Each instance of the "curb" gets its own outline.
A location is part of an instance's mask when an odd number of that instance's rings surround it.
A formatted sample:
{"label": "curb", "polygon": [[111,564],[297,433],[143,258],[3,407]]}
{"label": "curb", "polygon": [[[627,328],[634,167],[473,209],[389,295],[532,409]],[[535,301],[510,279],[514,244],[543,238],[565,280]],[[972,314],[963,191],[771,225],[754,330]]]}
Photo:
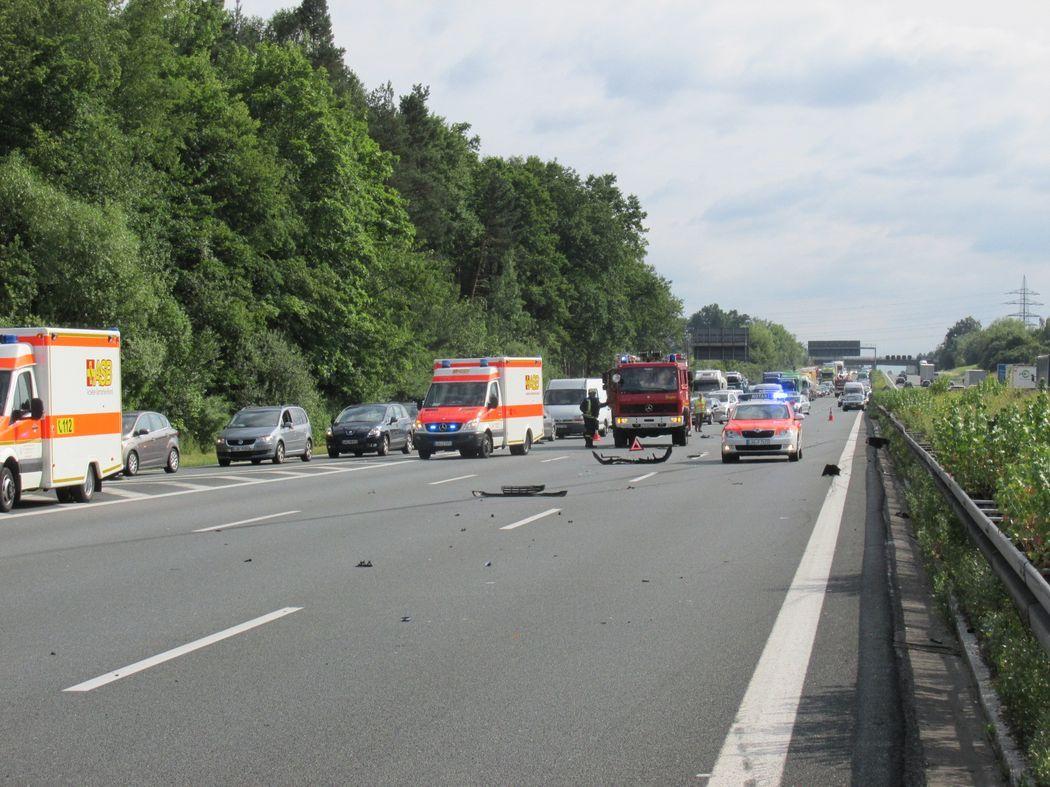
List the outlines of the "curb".
{"label": "curb", "polygon": [[[875,450],[877,467],[882,479],[882,510],[886,531],[886,557],[902,705],[905,725],[904,756],[904,778],[906,784],[985,783],[995,775],[1004,776],[1012,786],[1026,783],[1017,748],[997,713],[999,703],[976,643],[957,613],[949,620],[931,603],[929,580],[922,565],[920,551],[907,519],[895,519],[893,512],[908,510],[900,488],[904,486],[889,455]],[[944,697],[930,697],[931,679],[943,680]],[[938,651],[943,658],[943,665],[923,661],[923,651]],[[957,638],[958,648],[939,641],[953,632]],[[930,721],[947,711],[955,715],[939,725]],[[924,675],[922,690],[916,687],[915,663]],[[957,751],[945,750],[945,736],[958,742]],[[902,587],[901,565],[908,566],[907,588]],[[983,754],[973,750],[982,742],[986,745]],[[925,629],[922,622],[928,619],[933,628]],[[960,659],[967,667],[953,667]]]}

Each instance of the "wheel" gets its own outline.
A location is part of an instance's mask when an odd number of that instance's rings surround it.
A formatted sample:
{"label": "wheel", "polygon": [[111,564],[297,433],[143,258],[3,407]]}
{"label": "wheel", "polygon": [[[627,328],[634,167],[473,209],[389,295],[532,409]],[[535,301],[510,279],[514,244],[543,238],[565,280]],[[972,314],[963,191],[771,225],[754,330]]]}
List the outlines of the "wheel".
{"label": "wheel", "polygon": [[12,469],[5,465],[0,470],[0,512],[7,513],[13,508],[18,496],[18,482]]}
{"label": "wheel", "polygon": [[382,434],[380,442],[377,451],[377,455],[382,457],[389,455],[390,443],[388,434]]}
{"label": "wheel", "polygon": [[525,455],[529,453],[532,445],[532,435],[531,430],[528,430],[526,435],[525,442],[519,445],[514,445],[510,447],[511,453],[515,455]]}
{"label": "wheel", "polygon": [[628,447],[628,437],[625,431],[614,427],[613,431],[614,445],[617,448],[624,448]]}
{"label": "wheel", "polygon": [[251,459],[251,464],[256,465],[257,465],[261,464],[263,460],[261,459]]}
{"label": "wheel", "polygon": [[275,449],[272,459],[272,463],[276,465],[282,464],[285,460],[285,452],[286,450],[283,441],[279,441]]}
{"label": "wheel", "polygon": [[491,456],[493,449],[493,443],[491,433],[486,433],[484,436],[480,446],[477,451],[476,456],[482,459],[486,459]]}
{"label": "wheel", "polygon": [[402,453],[406,455],[410,453],[412,449],[412,436],[407,434],[404,446],[402,448]]}
{"label": "wheel", "polygon": [[340,457],[340,452],[331,448],[329,448],[327,452],[329,457],[333,459]]}
{"label": "wheel", "polygon": [[100,486],[93,466],[89,466],[84,481],[80,486],[70,487],[70,494],[73,501],[79,503],[86,503],[91,501],[97,488]]}
{"label": "wheel", "polygon": [[230,466],[231,462],[230,458],[218,458],[218,465],[221,467],[226,467]]}
{"label": "wheel", "polygon": [[463,449],[459,449],[460,456],[463,458],[472,458],[477,455],[477,451],[474,449],[465,448]]}
{"label": "wheel", "polygon": [[128,476],[136,476],[139,470],[139,457],[136,451],[134,450],[129,452],[124,469],[124,474]]}
{"label": "wheel", "polygon": [[431,458],[432,452],[428,450],[420,448],[417,453],[420,459],[424,460],[428,460]]}
{"label": "wheel", "polygon": [[311,461],[312,457],[312,439],[308,439],[306,445],[304,452],[300,458],[302,462],[307,462]]}
{"label": "wheel", "polygon": [[167,460],[164,470],[168,473],[176,473],[179,468],[181,459],[179,449],[176,447],[172,447],[169,451]]}
{"label": "wheel", "polygon": [[682,426],[682,427],[675,429],[672,435],[672,441],[674,445],[685,446],[688,444],[688,440],[689,434],[686,426]]}
{"label": "wheel", "polygon": [[73,500],[70,487],[61,487],[56,489],[56,493],[59,503],[65,504],[73,502]]}

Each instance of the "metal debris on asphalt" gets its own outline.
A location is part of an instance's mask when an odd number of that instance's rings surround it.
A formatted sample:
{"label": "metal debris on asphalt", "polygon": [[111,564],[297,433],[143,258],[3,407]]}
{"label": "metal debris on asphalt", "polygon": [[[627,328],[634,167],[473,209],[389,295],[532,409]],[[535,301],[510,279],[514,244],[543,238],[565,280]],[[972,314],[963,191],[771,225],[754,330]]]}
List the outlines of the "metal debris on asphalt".
{"label": "metal debris on asphalt", "polygon": [[545,485],[503,485],[499,493],[488,492],[480,490],[475,490],[471,493],[476,497],[529,497],[533,496],[550,497],[563,497],[567,495],[567,490],[549,491],[545,491]]}
{"label": "metal debris on asphalt", "polygon": [[355,566],[361,568],[370,568],[374,566],[371,560],[362,560]]}
{"label": "metal debris on asphalt", "polygon": [[409,622],[413,619],[409,615],[405,615],[401,617],[401,622],[405,623]]}
{"label": "metal debris on asphalt", "polygon": [[665,462],[670,458],[673,450],[673,446],[667,446],[665,452],[662,456],[654,453],[644,457],[631,458],[618,456],[604,456],[592,450],[592,454],[597,461],[603,465],[636,464],[653,464]]}

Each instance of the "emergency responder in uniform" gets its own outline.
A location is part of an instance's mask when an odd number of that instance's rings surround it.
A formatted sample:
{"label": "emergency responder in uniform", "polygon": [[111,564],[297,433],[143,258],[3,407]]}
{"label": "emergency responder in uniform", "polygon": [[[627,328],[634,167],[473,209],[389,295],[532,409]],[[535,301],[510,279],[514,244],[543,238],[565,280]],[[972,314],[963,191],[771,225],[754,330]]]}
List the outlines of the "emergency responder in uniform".
{"label": "emergency responder in uniform", "polygon": [[695,415],[695,426],[698,435],[702,434],[702,428],[707,416],[707,402],[705,397],[702,395],[698,397],[696,402]]}
{"label": "emergency responder in uniform", "polygon": [[597,389],[592,388],[587,391],[588,394],[581,404],[580,409],[583,414],[584,420],[584,437],[587,448],[593,447],[593,439],[598,430],[599,416],[601,409],[607,405],[607,402],[599,402]]}

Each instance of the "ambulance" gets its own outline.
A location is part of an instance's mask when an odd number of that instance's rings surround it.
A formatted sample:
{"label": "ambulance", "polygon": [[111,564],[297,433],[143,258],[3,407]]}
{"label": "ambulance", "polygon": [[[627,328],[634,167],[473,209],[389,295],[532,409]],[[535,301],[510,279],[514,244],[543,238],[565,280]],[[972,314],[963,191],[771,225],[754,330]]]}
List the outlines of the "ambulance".
{"label": "ambulance", "polygon": [[415,422],[414,444],[421,459],[429,459],[435,451],[458,451],[461,456],[487,458],[495,448],[508,447],[512,454],[524,456],[543,435],[543,390],[541,358],[492,357],[469,359],[439,359],[434,362],[432,383]]}
{"label": "ambulance", "polygon": [[0,510],[8,512],[25,492],[55,489],[60,502],[88,502],[101,487],[102,480],[122,470],[121,427],[120,338],[119,331],[48,328],[0,328],[0,457]]}

